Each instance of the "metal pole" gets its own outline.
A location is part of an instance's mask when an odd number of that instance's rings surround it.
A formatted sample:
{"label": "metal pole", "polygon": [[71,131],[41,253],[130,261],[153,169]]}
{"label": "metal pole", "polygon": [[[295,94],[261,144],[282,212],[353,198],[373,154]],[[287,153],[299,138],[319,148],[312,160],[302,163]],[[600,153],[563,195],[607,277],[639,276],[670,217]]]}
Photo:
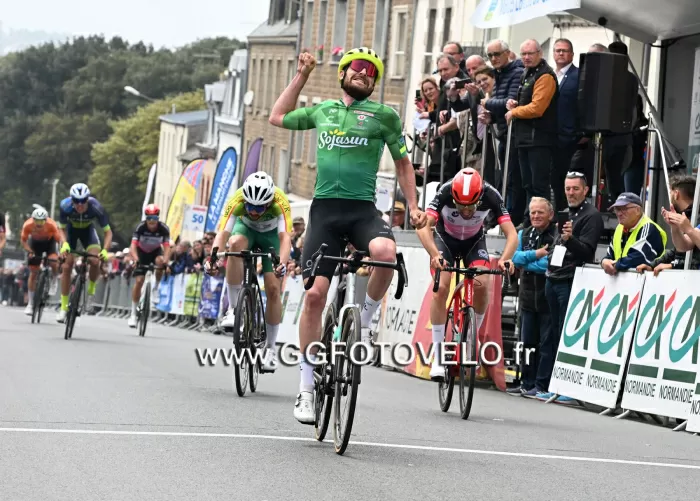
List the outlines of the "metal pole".
{"label": "metal pole", "polygon": [[444,164],[445,160],[444,156],[445,148],[445,137],[440,135],[441,145],[440,170],[440,185],[441,187],[444,183],[444,169],[445,165]]}
{"label": "metal pole", "polygon": [[391,205],[390,214],[389,227],[392,228],[393,224],[394,207],[395,207],[396,194],[398,182],[398,177],[396,174],[393,189],[393,193],[391,199]]}
{"label": "metal pole", "polygon": [[603,163],[602,152],[602,135],[600,132],[596,132],[594,138],[594,153],[595,151],[594,168],[592,182],[593,186],[591,188],[591,195],[594,205],[595,205],[598,192],[600,170]]}
{"label": "metal pole", "polygon": [[425,160],[425,165],[423,177],[423,187],[422,204],[421,210],[425,211],[427,192],[427,186],[428,172],[430,167],[431,153],[430,143],[432,130],[432,126],[429,126],[427,135]]}
{"label": "metal pole", "polygon": [[51,212],[51,218],[55,220],[54,214],[55,216],[56,195],[57,184],[59,181],[58,179],[54,179],[52,185],[53,183],[52,190]]}
{"label": "metal pole", "polygon": [[506,202],[507,184],[509,166],[510,150],[511,142],[512,128],[513,120],[508,124],[507,139],[505,159],[505,165],[503,168],[503,180],[502,195],[504,203]]}
{"label": "metal pole", "polygon": [[[645,163],[644,180],[642,188],[641,198],[643,207],[647,207],[647,187],[649,183],[650,174],[652,145],[652,140],[655,140],[655,136],[652,135],[652,131],[647,127],[647,157]],[[645,213],[648,217],[651,210],[645,209]]]}

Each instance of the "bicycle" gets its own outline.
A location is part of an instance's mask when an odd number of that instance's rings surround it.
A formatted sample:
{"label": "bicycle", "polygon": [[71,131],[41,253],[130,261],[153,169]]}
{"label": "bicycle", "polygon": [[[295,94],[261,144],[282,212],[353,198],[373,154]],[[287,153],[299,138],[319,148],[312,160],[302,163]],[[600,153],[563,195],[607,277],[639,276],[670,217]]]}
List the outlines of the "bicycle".
{"label": "bicycle", "polygon": [[[83,258],[83,262],[79,265],[76,264],[75,268],[77,275],[71,280],[71,288],[69,298],[69,305],[65,321],[66,329],[65,327],[64,339],[69,340],[72,336],[76,317],[81,315],[85,308],[87,301],[87,289],[86,285],[88,268],[87,259],[101,259],[96,255],[92,255],[82,251],[72,250],[71,254],[78,256]],[[66,260],[62,258],[60,260],[62,264]],[[82,296],[82,304],[81,301],[81,294]]]}
{"label": "bicycle", "polygon": [[[321,349],[324,355],[321,362],[314,369],[314,386],[315,438],[319,441],[323,441],[327,432],[334,399],[335,407],[333,428],[335,452],[340,455],[344,453],[348,445],[352,429],[361,371],[360,365],[354,363],[351,353],[355,351],[360,341],[361,322],[360,317],[360,306],[354,303],[355,297],[355,274],[361,267],[369,266],[394,269],[399,272],[398,285],[394,298],[400,299],[407,284],[407,276],[402,252],[397,253],[396,263],[363,260],[368,254],[363,251],[356,251],[346,258],[325,255],[327,244],[322,244],[317,252],[312,256],[313,264],[310,276],[304,287],[307,291],[312,287],[315,280],[316,269],[322,260],[338,263],[336,270],[340,284],[348,273],[344,291],[340,291],[345,297],[344,306],[336,313],[336,297],[329,302],[324,317],[322,329]],[[338,354],[336,360],[329,360],[327,354],[332,353],[332,345],[338,343],[344,347],[343,353]],[[340,407],[341,399],[347,396],[346,417],[342,417]],[[334,294],[339,293],[337,288]]]}
{"label": "bicycle", "polygon": [[[244,278],[235,309],[235,321],[233,329],[233,343],[237,356],[233,356],[235,386],[238,396],[243,397],[249,385],[252,393],[256,392],[259,374],[266,372],[256,354],[259,350],[264,352],[267,336],[265,324],[265,314],[260,287],[258,282],[254,259],[258,257],[269,257],[275,269],[279,264],[279,257],[271,246],[269,253],[253,252],[249,249],[238,252],[218,252],[218,247],[214,247],[210,259],[211,266],[215,266],[217,259],[225,257],[238,257],[243,259],[244,265]],[[250,358],[245,355],[249,352]]]}
{"label": "bicycle", "polygon": [[138,329],[140,338],[145,336],[146,327],[151,311],[151,294],[153,274],[154,270],[165,268],[156,266],[152,263],[148,265],[137,265],[134,271],[139,270],[145,270],[146,272],[139,302],[137,309]]}
{"label": "bicycle", "polygon": [[45,251],[42,255],[41,267],[37,278],[37,282],[34,297],[31,323],[40,323],[41,317],[49,298],[49,291],[52,278],[52,271],[48,263],[56,262],[59,260],[52,258],[48,258]]}
{"label": "bicycle", "polygon": [[[460,414],[462,419],[468,419],[471,409],[477,369],[479,365],[478,354],[478,335],[476,323],[476,315],[473,306],[474,282],[477,277],[483,275],[503,275],[506,282],[510,283],[509,263],[506,263],[506,271],[474,268],[475,267],[464,268],[458,267],[463,259],[459,258],[455,261],[456,266],[449,266],[435,270],[433,293],[438,291],[441,271],[456,273],[455,280],[457,284],[448,308],[448,313],[445,325],[445,342],[459,343],[455,354],[445,357],[446,364],[444,381],[440,382],[438,387],[440,407],[443,412],[447,412],[450,406],[454,389],[455,377],[459,376],[460,394]],[[460,281],[460,274],[465,276]]]}

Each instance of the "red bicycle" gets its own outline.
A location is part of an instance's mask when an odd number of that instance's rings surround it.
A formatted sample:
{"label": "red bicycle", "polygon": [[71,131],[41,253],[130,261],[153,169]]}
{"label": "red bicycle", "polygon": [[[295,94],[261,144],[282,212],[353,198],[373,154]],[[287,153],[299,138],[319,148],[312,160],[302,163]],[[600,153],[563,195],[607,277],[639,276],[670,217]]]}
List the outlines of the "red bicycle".
{"label": "red bicycle", "polygon": [[[454,267],[447,267],[435,270],[433,293],[438,291],[441,272],[455,272],[457,284],[448,308],[448,312],[445,328],[445,342],[458,343],[455,355],[450,354],[446,356],[445,375],[444,381],[439,383],[439,395],[440,407],[443,412],[448,412],[454,391],[455,378],[459,376],[460,398],[460,414],[462,419],[468,419],[472,404],[476,373],[479,363],[478,354],[479,350],[475,311],[473,307],[474,282],[477,277],[483,275],[504,275],[505,287],[509,287],[510,275],[509,271],[503,272],[499,270],[482,269],[473,267],[465,268],[458,267],[462,258],[458,258]],[[506,263],[507,269],[510,263]],[[460,279],[463,274],[464,278]]]}

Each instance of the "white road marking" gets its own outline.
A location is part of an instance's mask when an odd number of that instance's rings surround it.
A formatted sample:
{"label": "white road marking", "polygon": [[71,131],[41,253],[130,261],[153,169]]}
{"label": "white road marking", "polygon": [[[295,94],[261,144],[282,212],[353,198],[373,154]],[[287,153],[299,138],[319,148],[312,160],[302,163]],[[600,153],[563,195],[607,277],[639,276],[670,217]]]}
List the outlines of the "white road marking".
{"label": "white road marking", "polygon": [[[681,464],[604,458],[555,455],[469,449],[385,443],[351,441],[349,445],[360,446],[429,451],[465,453],[471,454],[554,460],[603,463],[642,466],[700,470],[700,465]],[[181,432],[136,431],[120,430],[59,429],[21,428],[0,428],[0,432],[17,433],[43,433],[66,434],[101,435],[150,436],[183,437],[213,438],[253,439],[306,442],[318,442],[312,438],[259,435],[247,434]]]}

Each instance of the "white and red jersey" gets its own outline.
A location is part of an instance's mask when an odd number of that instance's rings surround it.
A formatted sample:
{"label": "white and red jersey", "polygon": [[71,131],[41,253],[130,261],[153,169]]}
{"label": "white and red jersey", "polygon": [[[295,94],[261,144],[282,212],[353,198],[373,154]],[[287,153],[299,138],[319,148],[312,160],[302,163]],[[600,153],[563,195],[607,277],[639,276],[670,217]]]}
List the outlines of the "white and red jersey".
{"label": "white and red jersey", "polygon": [[428,217],[433,217],[437,222],[436,228],[438,232],[444,233],[458,240],[466,240],[481,236],[484,222],[492,210],[496,218],[498,225],[512,220],[498,191],[487,182],[483,181],[483,193],[476,210],[470,219],[463,217],[456,208],[452,194],[452,181],[449,182],[440,187],[435,197],[426,210]]}

